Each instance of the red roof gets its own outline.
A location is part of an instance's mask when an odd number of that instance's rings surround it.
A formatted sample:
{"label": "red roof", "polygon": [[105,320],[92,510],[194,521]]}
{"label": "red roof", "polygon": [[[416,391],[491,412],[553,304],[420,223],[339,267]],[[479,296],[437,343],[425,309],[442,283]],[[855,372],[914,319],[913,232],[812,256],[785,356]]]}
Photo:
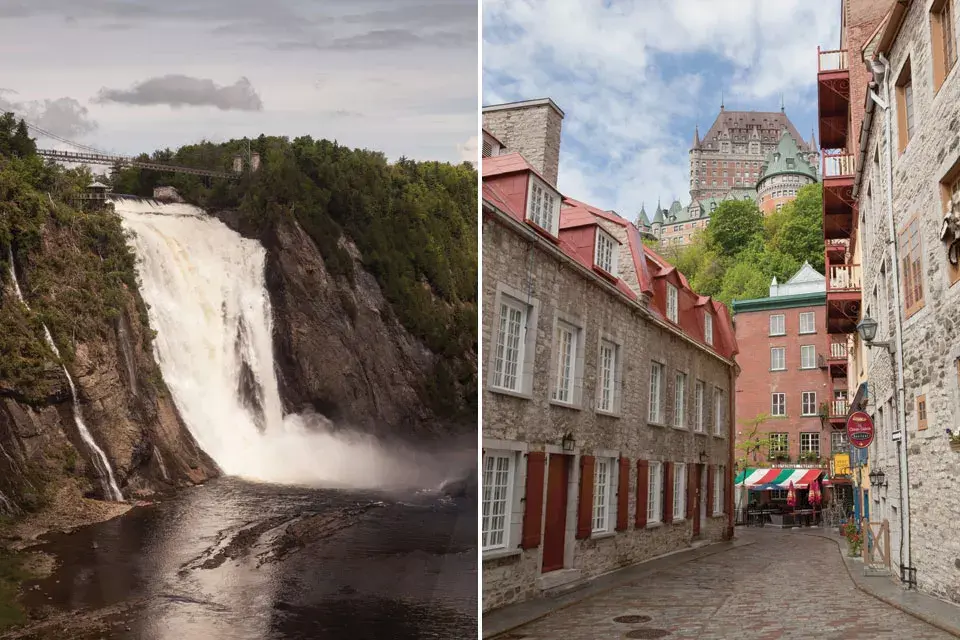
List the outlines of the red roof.
{"label": "red roof", "polygon": [[[732,358],[738,351],[730,314],[725,305],[693,291],[684,275],[652,249],[643,244],[639,230],[631,223],[611,212],[605,211],[574,199],[562,196],[559,229],[564,232],[557,242],[558,249],[590,271],[594,270],[591,238],[593,232],[585,227],[599,226],[599,219],[625,228],[634,271],[640,292],[651,297],[649,310],[656,318],[678,327],[685,335],[704,345],[704,323],[702,310],[711,310],[715,318],[712,349],[721,355]],[[519,222],[525,223],[527,172],[532,172],[543,180],[542,176],[518,153],[482,158],[482,192],[484,200]],[[666,320],[665,281],[669,281],[679,289],[678,311],[678,324]],[[603,277],[597,273],[597,277],[612,283],[628,300],[637,300],[638,294],[621,278]]]}

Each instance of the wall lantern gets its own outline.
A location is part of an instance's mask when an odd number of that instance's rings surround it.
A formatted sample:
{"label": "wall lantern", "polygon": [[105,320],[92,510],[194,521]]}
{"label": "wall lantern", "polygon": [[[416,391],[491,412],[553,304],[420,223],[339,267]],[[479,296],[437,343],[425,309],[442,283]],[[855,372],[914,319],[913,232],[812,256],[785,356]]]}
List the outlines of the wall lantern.
{"label": "wall lantern", "polygon": [[575,447],[575,440],[571,433],[567,433],[562,440],[562,447],[563,451],[569,453],[574,451]]}
{"label": "wall lantern", "polygon": [[874,342],[877,332],[878,322],[868,316],[864,316],[860,323],[855,327],[861,339],[868,348],[879,347],[886,347],[889,353],[893,354],[893,347],[891,341],[883,342]]}
{"label": "wall lantern", "polygon": [[885,488],[886,486],[885,473],[880,469],[874,469],[869,472],[869,477],[871,485],[880,488]]}
{"label": "wall lantern", "polygon": [[701,463],[705,461],[708,457],[707,453],[705,451],[701,451],[699,454],[699,459]]}

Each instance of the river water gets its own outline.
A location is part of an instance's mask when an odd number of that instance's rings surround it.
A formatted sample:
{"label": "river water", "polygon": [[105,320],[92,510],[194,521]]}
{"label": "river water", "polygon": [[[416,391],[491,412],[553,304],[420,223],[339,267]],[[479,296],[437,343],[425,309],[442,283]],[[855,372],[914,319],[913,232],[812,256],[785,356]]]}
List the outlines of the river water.
{"label": "river water", "polygon": [[[211,639],[455,639],[477,637],[476,500],[454,500],[429,491],[394,494],[366,491],[304,489],[224,478],[179,493],[157,504],[135,508],[121,517],[67,534],[49,535],[40,549],[56,556],[59,568],[47,579],[25,583],[24,605],[50,620],[22,638],[44,638],[170,640]],[[308,531],[292,548],[284,544],[295,537],[283,533],[298,525]]]}

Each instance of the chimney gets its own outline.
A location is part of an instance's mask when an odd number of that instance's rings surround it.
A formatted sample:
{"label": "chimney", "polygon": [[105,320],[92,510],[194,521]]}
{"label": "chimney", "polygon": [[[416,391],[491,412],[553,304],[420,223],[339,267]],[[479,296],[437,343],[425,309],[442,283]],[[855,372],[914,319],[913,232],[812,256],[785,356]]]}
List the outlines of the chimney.
{"label": "chimney", "polygon": [[500,154],[518,152],[553,186],[557,186],[562,121],[564,114],[550,98],[532,100],[483,107],[483,128],[487,130],[502,142],[505,148]]}

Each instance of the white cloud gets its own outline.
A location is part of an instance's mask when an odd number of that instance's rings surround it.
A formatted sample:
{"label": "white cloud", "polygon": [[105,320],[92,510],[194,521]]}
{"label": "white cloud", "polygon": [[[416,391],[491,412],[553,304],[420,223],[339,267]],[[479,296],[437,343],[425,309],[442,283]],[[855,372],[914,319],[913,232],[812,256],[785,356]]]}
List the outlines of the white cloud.
{"label": "white cloud", "polygon": [[476,163],[478,158],[478,136],[471,136],[465,143],[457,145],[457,149],[460,156],[461,161]]}
{"label": "white cloud", "polygon": [[[484,103],[551,96],[565,112],[559,186],[565,193],[632,218],[644,201],[649,212],[660,195],[666,202],[675,197],[688,201],[688,153],[693,131],[677,126],[678,119],[704,118],[700,125],[707,126],[719,97],[715,88],[719,83],[740,108],[770,109],[781,92],[791,105],[810,106],[815,98],[816,46],[835,47],[839,39],[839,0],[636,0],[618,3],[603,3],[592,0],[484,0]],[[682,65],[670,72],[655,66],[664,61]],[[721,83],[714,75],[719,68],[728,70]]]}

